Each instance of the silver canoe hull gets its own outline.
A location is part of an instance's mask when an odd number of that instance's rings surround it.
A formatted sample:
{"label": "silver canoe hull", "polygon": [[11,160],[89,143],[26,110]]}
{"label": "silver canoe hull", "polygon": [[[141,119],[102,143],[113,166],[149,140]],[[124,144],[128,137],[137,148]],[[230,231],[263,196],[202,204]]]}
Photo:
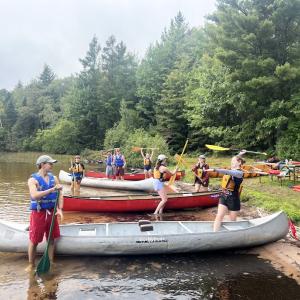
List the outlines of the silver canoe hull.
{"label": "silver canoe hull", "polygon": [[[153,186],[153,179],[151,178],[143,180],[138,181],[120,180],[113,180],[104,178],[100,178],[84,177],[81,182],[81,186],[85,186],[97,188],[115,189],[128,190],[133,190],[150,192],[154,191]],[[72,179],[71,174],[68,173],[62,170],[60,170],[59,176],[59,180],[62,182],[66,183],[71,184]]]}
{"label": "silver canoe hull", "polygon": [[[272,242],[285,237],[288,232],[288,219],[284,212],[280,212],[269,216],[257,219],[233,222],[223,222],[220,232],[212,232],[212,222],[184,221],[163,221],[153,222],[153,231],[141,232],[139,225],[135,222],[129,223],[112,223],[92,224],[64,225],[60,226],[61,230],[61,236],[56,245],[56,253],[66,255],[125,255],[156,254],[179,253],[208,251],[224,249],[252,247]],[[0,221],[0,251],[7,252],[27,252],[28,242],[28,231],[26,231],[26,226],[4,221]],[[43,251],[46,243],[44,241],[38,248],[39,252]]]}

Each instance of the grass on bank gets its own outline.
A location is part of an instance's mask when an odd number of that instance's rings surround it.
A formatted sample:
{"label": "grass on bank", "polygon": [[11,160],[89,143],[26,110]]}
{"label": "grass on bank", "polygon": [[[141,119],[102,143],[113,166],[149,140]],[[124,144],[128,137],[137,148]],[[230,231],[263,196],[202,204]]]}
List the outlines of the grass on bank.
{"label": "grass on bank", "polygon": [[[290,186],[294,185],[294,182],[287,179],[282,179],[282,186],[279,180],[275,176],[273,181],[267,176],[262,176],[261,179],[257,178],[245,178],[243,184],[243,189],[241,197],[241,201],[255,207],[261,208],[271,213],[282,210],[294,221],[300,223],[300,193],[291,190]],[[231,157],[208,157],[207,162],[210,167],[219,167],[230,166]],[[194,179],[193,173],[190,171],[193,165],[197,162],[197,158],[185,158],[186,165],[182,167],[186,170],[186,176],[184,180],[185,182],[192,183]],[[217,178],[212,178],[209,185],[216,186],[220,184],[221,179]],[[255,165],[254,160],[245,156],[246,164]],[[300,184],[299,180],[295,183]]]}

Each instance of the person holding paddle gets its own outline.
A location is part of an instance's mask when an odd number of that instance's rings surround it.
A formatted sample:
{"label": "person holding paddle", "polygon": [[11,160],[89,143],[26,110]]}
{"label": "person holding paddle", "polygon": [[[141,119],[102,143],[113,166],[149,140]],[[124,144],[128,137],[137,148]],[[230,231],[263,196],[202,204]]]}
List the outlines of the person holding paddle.
{"label": "person holding paddle", "polygon": [[143,158],[144,162],[144,169],[145,179],[153,177],[152,176],[152,164],[153,148],[150,156],[149,152],[148,154],[147,152],[144,156],[143,149],[142,147],[141,150],[141,154]]}
{"label": "person holding paddle", "polygon": [[231,221],[236,221],[238,212],[240,211],[240,195],[242,187],[243,177],[243,171],[241,168],[245,161],[241,156],[244,152],[243,151],[238,154],[232,158],[231,163],[231,169],[207,169],[207,171],[217,172],[223,174],[224,174],[221,185],[223,193],[219,201],[217,215],[214,222],[214,231],[218,231],[220,228],[224,217],[229,210],[229,216]]}
{"label": "person holding paddle", "polygon": [[205,170],[209,169],[209,165],[207,164],[206,163],[206,159],[205,155],[200,155],[197,163],[193,168],[192,170],[195,174],[195,178],[194,182],[195,186],[195,192],[203,192],[208,190],[209,180],[209,175],[207,171]]}
{"label": "person holding paddle", "polygon": [[[63,214],[62,210],[63,206],[63,197],[61,192],[58,198],[58,193],[63,189],[56,176],[51,173],[53,165],[57,161],[47,155],[42,155],[37,159],[36,164],[38,167],[38,172],[32,174],[28,180],[28,184],[31,201],[30,206],[31,213],[30,216],[29,239],[28,253],[29,261],[29,266],[28,270],[32,270],[35,265],[36,250],[39,243],[43,242],[44,234],[48,240],[48,238],[52,219],[54,219],[54,225],[49,244],[49,255],[50,261],[53,261],[54,253],[54,240],[60,237],[60,233],[57,215],[60,215],[61,219],[63,219]],[[53,211],[56,206],[56,201],[58,201],[57,211],[56,215],[53,215]]]}
{"label": "person holding paddle", "polygon": [[165,206],[168,200],[166,189],[164,185],[165,178],[167,174],[171,175],[175,175],[178,169],[178,165],[173,172],[169,170],[166,166],[167,157],[163,154],[160,154],[157,159],[157,161],[153,172],[154,184],[154,190],[158,193],[161,198],[161,200],[158,205],[154,213],[154,215],[162,214]]}
{"label": "person holding paddle", "polygon": [[69,169],[72,173],[72,178],[71,189],[72,193],[74,190],[74,195],[79,195],[80,189],[80,185],[85,173],[85,168],[84,164],[79,160],[81,160],[80,155],[77,155],[74,157],[75,161],[76,162],[71,162],[71,166]]}

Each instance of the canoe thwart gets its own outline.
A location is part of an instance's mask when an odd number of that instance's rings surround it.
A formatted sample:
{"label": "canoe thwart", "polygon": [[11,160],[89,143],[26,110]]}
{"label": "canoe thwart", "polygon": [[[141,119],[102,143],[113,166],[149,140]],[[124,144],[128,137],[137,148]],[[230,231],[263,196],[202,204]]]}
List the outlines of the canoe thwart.
{"label": "canoe thwart", "polygon": [[143,225],[141,225],[140,228],[141,232],[149,231],[153,231],[153,225],[145,224]]}
{"label": "canoe thwart", "polygon": [[151,224],[151,221],[147,220],[139,220],[138,223],[139,226],[149,224],[147,225]]}

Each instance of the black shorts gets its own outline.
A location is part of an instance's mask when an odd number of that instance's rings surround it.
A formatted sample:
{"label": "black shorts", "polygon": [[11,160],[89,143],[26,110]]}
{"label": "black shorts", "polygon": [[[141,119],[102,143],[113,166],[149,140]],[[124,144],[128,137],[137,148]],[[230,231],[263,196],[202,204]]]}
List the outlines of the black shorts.
{"label": "black shorts", "polygon": [[198,184],[203,186],[204,187],[208,187],[209,186],[209,182],[210,181],[206,180],[203,181],[196,177],[194,183],[194,184]]}
{"label": "black shorts", "polygon": [[231,195],[222,195],[219,200],[219,204],[221,204],[225,205],[228,209],[228,210],[233,211],[239,211],[240,209],[240,199]]}

